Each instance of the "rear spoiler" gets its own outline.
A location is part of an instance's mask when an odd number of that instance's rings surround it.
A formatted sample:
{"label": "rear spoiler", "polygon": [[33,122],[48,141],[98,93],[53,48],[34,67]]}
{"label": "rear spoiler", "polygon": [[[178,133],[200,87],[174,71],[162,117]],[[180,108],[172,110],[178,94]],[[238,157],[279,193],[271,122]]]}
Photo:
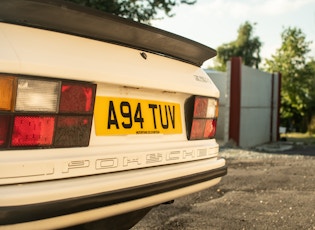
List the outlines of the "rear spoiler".
{"label": "rear spoiler", "polygon": [[158,54],[186,62],[197,66],[201,66],[203,62],[215,56],[217,51],[199,43],[163,30],[103,12],[68,2],[57,0],[1,0],[0,13],[0,22],[32,27],[69,34],[120,45]]}

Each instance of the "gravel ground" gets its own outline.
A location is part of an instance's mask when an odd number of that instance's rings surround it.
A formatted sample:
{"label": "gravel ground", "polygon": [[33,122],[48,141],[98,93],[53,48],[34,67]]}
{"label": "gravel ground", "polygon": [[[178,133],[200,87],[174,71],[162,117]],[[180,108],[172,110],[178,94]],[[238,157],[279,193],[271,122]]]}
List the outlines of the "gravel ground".
{"label": "gravel ground", "polygon": [[271,153],[252,150],[237,149],[233,148],[224,148],[220,151],[222,156],[226,158],[228,165],[228,175],[224,177],[220,183],[214,187],[208,189],[176,200],[172,205],[161,205],[151,210],[142,221],[137,224],[132,230],[153,229],[159,230],[198,229],[270,229],[302,229],[315,230],[315,146],[296,145],[293,149],[287,151]]}

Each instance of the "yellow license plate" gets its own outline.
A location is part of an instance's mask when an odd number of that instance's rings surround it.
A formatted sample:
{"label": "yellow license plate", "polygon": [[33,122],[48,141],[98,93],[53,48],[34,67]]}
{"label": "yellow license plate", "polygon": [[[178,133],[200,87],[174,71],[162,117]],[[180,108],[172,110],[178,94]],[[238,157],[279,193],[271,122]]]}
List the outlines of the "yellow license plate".
{"label": "yellow license plate", "polygon": [[118,98],[98,96],[95,103],[94,113],[96,136],[113,135],[144,134],[177,134],[182,132],[180,106],[180,104],[167,102],[156,101],[125,98]]}

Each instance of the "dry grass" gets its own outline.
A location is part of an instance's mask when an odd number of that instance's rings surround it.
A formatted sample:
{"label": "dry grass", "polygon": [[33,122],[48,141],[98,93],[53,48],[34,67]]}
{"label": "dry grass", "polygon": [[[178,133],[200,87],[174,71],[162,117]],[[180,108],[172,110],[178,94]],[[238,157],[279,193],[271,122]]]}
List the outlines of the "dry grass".
{"label": "dry grass", "polygon": [[286,134],[281,134],[281,138],[283,137],[287,138],[287,141],[294,142],[302,142],[306,144],[315,144],[315,134],[303,133],[284,133]]}

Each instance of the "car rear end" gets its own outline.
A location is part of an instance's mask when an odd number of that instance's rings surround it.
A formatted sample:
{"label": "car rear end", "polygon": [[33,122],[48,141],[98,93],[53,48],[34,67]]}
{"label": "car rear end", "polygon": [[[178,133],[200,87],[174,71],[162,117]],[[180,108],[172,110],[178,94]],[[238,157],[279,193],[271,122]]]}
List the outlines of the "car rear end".
{"label": "car rear end", "polygon": [[[42,9],[43,15],[55,17],[57,12],[61,11],[60,15],[81,17],[88,22],[98,12],[82,11],[70,4],[32,1],[6,1],[7,10],[1,10],[0,37],[1,45],[0,66],[0,229],[57,229],[87,223],[151,207],[215,185],[226,172],[225,160],[218,156],[218,145],[215,139],[219,92],[207,75],[194,61],[172,53],[156,50],[140,42],[136,47],[124,42],[98,36],[86,36],[75,30],[57,29],[52,25],[32,17],[25,20],[12,19],[8,11],[37,10]],[[134,28],[137,24],[131,24],[126,30],[131,29],[129,35],[149,36],[165,32],[144,26]],[[172,46],[173,39],[192,44],[181,37],[166,34],[166,49]],[[29,12],[25,11],[21,17],[29,17]],[[98,14],[97,20],[104,17]]]}

